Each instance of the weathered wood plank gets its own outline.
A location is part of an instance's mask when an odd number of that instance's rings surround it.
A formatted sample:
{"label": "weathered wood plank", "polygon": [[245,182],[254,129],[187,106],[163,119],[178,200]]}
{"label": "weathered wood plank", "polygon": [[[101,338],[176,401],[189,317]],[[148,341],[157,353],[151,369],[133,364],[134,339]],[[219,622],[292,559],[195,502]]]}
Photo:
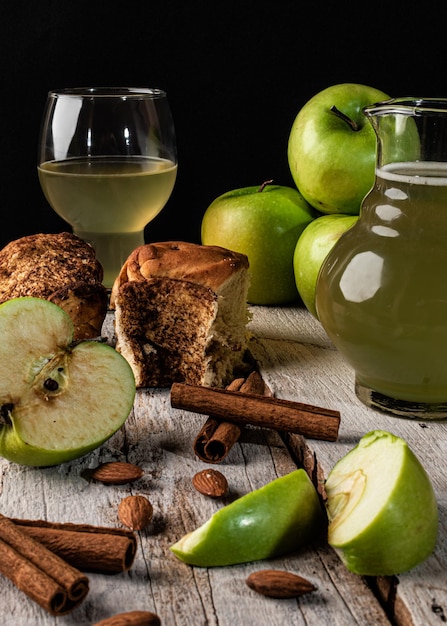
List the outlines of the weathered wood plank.
{"label": "weathered wood plank", "polygon": [[337,443],[331,443],[308,440],[309,453],[317,459],[323,474],[327,474],[336,462],[369,430],[384,429],[404,438],[422,462],[432,480],[439,504],[440,526],[438,544],[434,553],[427,561],[408,573],[399,575],[394,581],[380,581],[379,588],[383,590],[384,598],[390,597],[390,610],[394,610],[398,623],[420,625],[438,624],[447,621],[447,499],[446,487],[447,424],[443,422],[424,422],[395,418],[365,407],[356,397],[354,391],[354,374],[327,338],[320,324],[302,309],[290,307],[273,314],[268,308],[256,307],[252,327],[254,335],[251,349],[260,366],[262,374],[276,396],[339,410],[341,414],[340,434]]}
{"label": "weathered wood plank", "polygon": [[[120,500],[128,494],[145,494],[154,505],[154,518],[148,528],[140,532],[136,561],[129,572],[113,576],[90,574],[90,592],[83,604],[71,614],[57,619],[58,626],[86,626],[119,612],[141,609],[155,611],[168,626],[229,626],[331,624],[342,626],[371,624],[389,626],[389,620],[364,580],[348,573],[327,545],[317,545],[280,559],[222,568],[193,568],[178,561],[168,547],[186,532],[195,528],[226,503],[294,469],[296,465],[277,433],[250,427],[244,428],[243,437],[219,467],[229,480],[230,494],[218,502],[199,494],[191,485],[192,476],[206,465],[193,454],[193,442],[205,417],[170,408],[169,390],[149,389],[138,392],[133,411],[125,426],[101,448],[79,460],[53,468],[26,468],[0,460],[0,512],[10,516],[115,526],[120,526],[116,511]],[[334,405],[334,388],[325,380],[328,355],[338,376],[343,376],[338,356],[328,345],[324,335],[310,324],[310,342],[292,310],[270,310],[269,314],[260,309],[255,311],[254,326],[259,337],[253,343],[269,384],[279,396],[287,397],[303,389],[295,383],[306,370],[307,401]],[[266,567],[276,567],[298,572],[314,582],[318,591],[298,600],[272,600],[257,595],[245,585],[245,579],[251,572]],[[56,620],[43,612],[2,577],[0,583],[2,623],[18,626],[54,626]],[[108,460],[126,460],[140,465],[146,474],[132,485],[108,486],[88,481],[84,476],[86,470]],[[340,444],[322,445],[317,451],[325,468],[362,433],[362,425],[357,423],[352,434],[346,425]],[[350,390],[343,388],[336,400],[344,414],[353,402]],[[287,335],[297,330],[303,345]],[[276,320],[270,328],[266,321],[271,316]],[[104,331],[111,337],[111,325]]]}

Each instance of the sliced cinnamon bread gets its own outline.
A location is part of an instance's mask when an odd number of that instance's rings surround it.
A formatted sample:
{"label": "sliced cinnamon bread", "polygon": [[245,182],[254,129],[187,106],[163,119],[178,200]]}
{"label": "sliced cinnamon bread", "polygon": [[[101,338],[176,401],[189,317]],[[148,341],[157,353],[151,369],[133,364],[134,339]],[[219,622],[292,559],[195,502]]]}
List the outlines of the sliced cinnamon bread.
{"label": "sliced cinnamon bread", "polygon": [[237,371],[246,368],[245,359],[248,341],[247,321],[248,260],[246,256],[215,246],[205,246],[184,242],[161,242],[140,246],[129,256],[113,286],[110,306],[115,309],[116,348],[130,363],[136,379],[137,387],[166,387],[176,382],[222,387],[229,383]]}

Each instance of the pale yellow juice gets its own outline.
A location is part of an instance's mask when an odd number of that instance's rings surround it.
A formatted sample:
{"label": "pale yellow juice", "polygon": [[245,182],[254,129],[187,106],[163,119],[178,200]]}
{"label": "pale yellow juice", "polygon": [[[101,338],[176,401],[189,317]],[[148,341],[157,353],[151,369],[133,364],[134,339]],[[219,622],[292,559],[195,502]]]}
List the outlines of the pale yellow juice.
{"label": "pale yellow juice", "polygon": [[38,169],[41,186],[48,201],[55,211],[59,215],[71,225],[75,234],[92,243],[105,272],[104,284],[110,286],[126,258],[134,248],[143,243],[143,229],[164,207],[172,192],[175,183],[177,168],[176,164],[168,160],[140,157],[98,157],[45,162]]}
{"label": "pale yellow juice", "polygon": [[361,218],[355,226],[342,237],[333,249],[322,269],[317,287],[317,309],[320,320],[332,340],[355,370],[358,383],[387,396],[411,402],[430,403],[447,403],[447,173],[446,164],[426,163],[396,164],[378,172],[376,185],[365,201]]}

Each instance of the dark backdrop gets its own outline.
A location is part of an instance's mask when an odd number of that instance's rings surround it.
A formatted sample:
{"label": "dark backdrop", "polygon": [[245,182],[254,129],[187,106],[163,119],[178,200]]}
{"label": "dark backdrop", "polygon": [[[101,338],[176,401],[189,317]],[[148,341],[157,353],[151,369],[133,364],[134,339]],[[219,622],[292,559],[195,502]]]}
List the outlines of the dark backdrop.
{"label": "dark backdrop", "polygon": [[168,92],[176,128],[179,158],[179,171],[175,190],[167,206],[146,231],[146,240],[182,239],[199,242],[201,217],[212,200],[229,189],[258,184],[271,177],[279,184],[293,185],[287,162],[287,141],[292,122],[300,107],[319,90],[339,82],[362,82],[396,96],[447,96],[443,11],[441,2],[391,1],[370,3],[307,0],[215,2],[208,0],[130,0],[114,3],[104,0],[4,0],[0,8],[1,119],[1,203],[0,246],[17,237],[37,232],[58,232],[68,226],[51,211],[39,188],[36,170],[37,142],[41,116],[48,90],[71,86],[157,86]]}

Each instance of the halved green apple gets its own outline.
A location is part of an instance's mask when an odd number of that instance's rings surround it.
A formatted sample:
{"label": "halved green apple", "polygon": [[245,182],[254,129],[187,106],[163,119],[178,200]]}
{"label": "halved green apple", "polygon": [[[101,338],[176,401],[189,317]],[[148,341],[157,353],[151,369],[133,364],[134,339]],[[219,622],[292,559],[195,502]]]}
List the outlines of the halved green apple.
{"label": "halved green apple", "polygon": [[328,532],[328,542],[335,549],[346,566],[353,573],[364,575],[394,575],[411,569],[426,559],[433,551],[437,540],[438,524],[438,506],[431,481],[421,463],[403,439],[385,431],[376,430],[366,434],[353,449],[334,466],[325,483],[329,523]]}
{"label": "halved green apple", "polygon": [[135,381],[129,364],[113,347],[97,341],[73,342],[74,328],[70,317],[57,305],[42,299],[31,297],[21,297],[0,304],[0,456],[20,464],[36,466],[54,465],[77,458],[98,447],[121,427],[129,415],[135,397]]}
{"label": "halved green apple", "polygon": [[192,532],[187,534],[170,548],[179,559],[191,565],[206,567],[230,565],[270,558],[294,551],[312,542],[326,525],[326,517],[315,488],[304,469],[298,469],[282,477],[276,479],[264,486],[243,496],[219,510],[204,524]]}

